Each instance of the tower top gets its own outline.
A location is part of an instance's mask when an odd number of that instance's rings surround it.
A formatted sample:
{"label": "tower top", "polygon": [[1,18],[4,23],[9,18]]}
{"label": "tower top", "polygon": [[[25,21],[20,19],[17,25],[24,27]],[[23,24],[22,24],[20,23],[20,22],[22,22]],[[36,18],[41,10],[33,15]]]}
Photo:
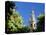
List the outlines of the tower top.
{"label": "tower top", "polygon": [[32,14],[34,14],[34,10],[32,10]]}
{"label": "tower top", "polygon": [[32,8],[32,14],[34,14],[34,8]]}
{"label": "tower top", "polygon": [[33,12],[35,12],[33,8],[32,13],[32,21],[36,22],[34,21],[36,21],[35,17],[35,13]]}

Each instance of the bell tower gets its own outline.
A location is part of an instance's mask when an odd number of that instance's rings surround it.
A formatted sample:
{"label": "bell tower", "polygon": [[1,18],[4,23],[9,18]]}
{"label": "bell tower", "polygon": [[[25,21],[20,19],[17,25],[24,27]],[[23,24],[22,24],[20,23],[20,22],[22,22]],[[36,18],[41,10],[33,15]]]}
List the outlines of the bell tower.
{"label": "bell tower", "polygon": [[31,21],[31,29],[33,32],[36,28],[36,21],[35,17],[34,10],[32,10]]}

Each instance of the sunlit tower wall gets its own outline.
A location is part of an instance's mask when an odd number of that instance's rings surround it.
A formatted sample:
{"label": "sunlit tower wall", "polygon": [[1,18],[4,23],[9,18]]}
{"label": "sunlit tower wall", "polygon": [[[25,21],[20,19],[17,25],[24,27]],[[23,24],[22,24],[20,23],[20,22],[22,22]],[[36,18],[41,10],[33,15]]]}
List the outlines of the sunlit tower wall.
{"label": "sunlit tower wall", "polygon": [[36,23],[35,14],[34,15],[34,10],[32,10],[31,21],[31,29],[32,31],[36,30],[36,25],[37,27]]}

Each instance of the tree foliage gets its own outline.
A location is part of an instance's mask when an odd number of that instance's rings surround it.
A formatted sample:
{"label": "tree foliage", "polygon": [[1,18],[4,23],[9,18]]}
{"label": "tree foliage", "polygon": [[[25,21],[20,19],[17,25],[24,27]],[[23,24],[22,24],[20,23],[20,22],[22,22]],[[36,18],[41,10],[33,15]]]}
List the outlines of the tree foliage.
{"label": "tree foliage", "polygon": [[36,31],[40,32],[44,32],[45,30],[45,16],[44,15],[40,15],[38,18],[37,29]]}
{"label": "tree foliage", "polygon": [[6,33],[15,33],[19,32],[17,33],[22,32],[29,32],[30,29],[28,27],[24,27],[23,22],[23,17],[20,15],[21,14],[14,10],[16,9],[13,7],[15,7],[15,3],[13,2],[9,2],[8,0],[5,4],[6,6],[5,10],[6,9],[5,13],[6,12],[5,18],[6,24],[5,23],[6,27]]}

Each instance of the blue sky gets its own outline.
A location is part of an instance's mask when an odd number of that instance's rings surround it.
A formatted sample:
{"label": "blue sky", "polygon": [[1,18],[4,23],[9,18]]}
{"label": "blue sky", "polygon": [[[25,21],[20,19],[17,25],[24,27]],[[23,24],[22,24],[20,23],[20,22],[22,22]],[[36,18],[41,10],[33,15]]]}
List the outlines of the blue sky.
{"label": "blue sky", "polygon": [[21,15],[22,17],[23,15],[24,20],[24,24],[27,25],[29,25],[29,19],[30,17],[29,14],[30,16],[33,8],[35,12],[35,16],[37,20],[37,16],[41,15],[39,14],[44,14],[44,9],[45,11],[44,7],[44,3],[37,3],[25,2],[15,2],[16,6],[16,11],[18,11]]}

